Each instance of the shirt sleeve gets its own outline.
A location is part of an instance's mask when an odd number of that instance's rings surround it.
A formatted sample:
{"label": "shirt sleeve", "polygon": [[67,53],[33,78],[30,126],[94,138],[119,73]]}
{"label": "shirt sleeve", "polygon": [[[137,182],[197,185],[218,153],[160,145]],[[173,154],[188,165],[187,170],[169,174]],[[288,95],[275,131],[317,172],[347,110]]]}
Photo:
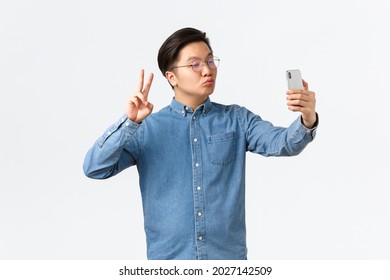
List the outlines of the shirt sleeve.
{"label": "shirt sleeve", "polygon": [[95,179],[104,179],[115,175],[126,168],[136,164],[137,157],[139,149],[139,142],[136,135],[140,125],[131,121],[126,115],[123,115],[115,124],[111,125],[89,150],[86,155],[84,160],[83,169],[86,176]]}
{"label": "shirt sleeve", "polygon": [[256,115],[242,106],[238,110],[239,119],[244,131],[247,143],[247,149],[248,151],[260,154],[264,156],[291,156],[298,155],[308,144],[314,140],[316,133],[318,122],[318,116],[314,128],[309,129],[304,126],[301,121],[301,117],[298,117],[288,128],[275,126],[271,122],[263,120],[260,116]]}

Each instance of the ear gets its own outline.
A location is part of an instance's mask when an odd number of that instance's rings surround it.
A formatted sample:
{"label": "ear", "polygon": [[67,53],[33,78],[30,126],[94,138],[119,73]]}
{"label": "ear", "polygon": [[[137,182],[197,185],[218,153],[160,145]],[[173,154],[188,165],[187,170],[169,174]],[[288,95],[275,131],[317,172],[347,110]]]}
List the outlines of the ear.
{"label": "ear", "polygon": [[175,87],[177,84],[176,77],[174,73],[170,71],[166,71],[165,74],[165,76],[170,84],[171,84],[172,87]]}

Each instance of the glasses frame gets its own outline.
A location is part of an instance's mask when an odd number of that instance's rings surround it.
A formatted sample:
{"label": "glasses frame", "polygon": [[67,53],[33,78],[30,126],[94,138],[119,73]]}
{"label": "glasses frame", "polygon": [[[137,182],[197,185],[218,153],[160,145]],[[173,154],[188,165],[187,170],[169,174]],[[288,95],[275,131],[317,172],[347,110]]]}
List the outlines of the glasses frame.
{"label": "glasses frame", "polygon": [[[195,70],[194,68],[194,64],[193,63],[191,64],[179,66],[175,66],[173,67],[168,71],[172,71],[173,69],[187,67],[191,67],[193,71],[198,73],[202,70],[204,65],[207,65],[208,68],[212,70],[216,70],[218,68],[220,61],[219,57],[213,56],[207,60],[203,61],[199,59],[193,60],[196,61],[201,61],[201,64],[199,70]],[[215,68],[212,68],[209,63],[209,62],[212,58],[213,63],[214,61]],[[218,63],[215,63],[216,62]]]}

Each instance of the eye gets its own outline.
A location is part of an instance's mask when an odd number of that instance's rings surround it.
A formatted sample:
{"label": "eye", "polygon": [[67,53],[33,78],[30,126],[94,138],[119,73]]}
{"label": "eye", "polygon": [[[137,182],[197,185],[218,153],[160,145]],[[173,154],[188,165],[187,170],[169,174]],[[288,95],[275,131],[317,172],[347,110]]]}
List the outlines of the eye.
{"label": "eye", "polygon": [[199,60],[195,60],[194,62],[193,60],[192,67],[195,69],[199,69],[201,66],[202,62]]}
{"label": "eye", "polygon": [[216,68],[216,66],[214,58],[210,58],[208,61],[208,65],[212,68]]}

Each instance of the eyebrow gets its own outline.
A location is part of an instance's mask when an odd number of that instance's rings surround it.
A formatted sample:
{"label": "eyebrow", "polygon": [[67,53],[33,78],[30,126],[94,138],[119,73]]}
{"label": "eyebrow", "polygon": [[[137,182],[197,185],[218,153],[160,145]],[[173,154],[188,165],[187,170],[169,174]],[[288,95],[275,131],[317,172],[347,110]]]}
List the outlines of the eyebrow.
{"label": "eyebrow", "polygon": [[[201,59],[201,58],[196,56],[192,56],[190,57],[185,61],[188,62],[191,60],[197,59]],[[207,56],[208,57],[214,55],[210,52]]]}

